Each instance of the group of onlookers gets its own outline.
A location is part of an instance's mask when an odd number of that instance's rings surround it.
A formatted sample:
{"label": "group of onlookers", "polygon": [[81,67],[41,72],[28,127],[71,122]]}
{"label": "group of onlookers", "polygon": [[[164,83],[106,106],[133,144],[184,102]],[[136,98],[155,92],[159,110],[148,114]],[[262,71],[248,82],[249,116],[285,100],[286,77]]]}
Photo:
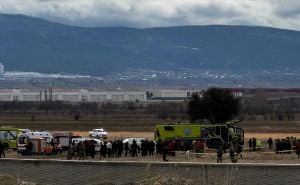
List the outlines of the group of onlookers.
{"label": "group of onlookers", "polygon": [[[275,150],[277,154],[280,153],[285,153],[289,154],[295,151],[299,159],[300,157],[300,140],[295,137],[287,137],[284,139],[276,139],[275,142]],[[262,146],[262,142],[259,137],[258,139],[255,138],[250,138],[248,142],[250,152],[251,151],[255,151],[260,150]],[[274,150],[273,138],[272,140],[271,136],[266,142],[267,145],[269,150]]]}
{"label": "group of onlookers", "polygon": [[[139,146],[135,140],[134,140],[129,144],[128,142],[124,143],[120,140],[108,140],[110,141],[105,141],[101,143],[99,152],[100,158],[122,157],[123,153],[126,158],[128,156],[137,157],[139,152],[141,156],[148,156],[146,155],[152,156],[155,150],[155,143],[152,141],[146,140],[142,140],[140,145]],[[87,159],[90,155],[93,159],[96,153],[96,152],[95,148],[97,144],[92,140],[84,140],[86,141],[81,141],[76,145],[74,142],[70,144],[67,157],[68,159],[77,158],[77,156],[79,160]]]}
{"label": "group of onlookers", "polygon": [[250,138],[248,142],[249,150],[250,151],[255,151],[260,150],[262,146],[262,142],[260,138],[258,138],[252,137],[254,138]]}

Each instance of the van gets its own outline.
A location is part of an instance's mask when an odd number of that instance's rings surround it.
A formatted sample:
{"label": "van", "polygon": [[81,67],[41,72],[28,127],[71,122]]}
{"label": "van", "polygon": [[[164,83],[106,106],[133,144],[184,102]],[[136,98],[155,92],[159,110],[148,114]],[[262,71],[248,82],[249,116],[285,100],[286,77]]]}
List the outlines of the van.
{"label": "van", "polygon": [[76,147],[79,142],[83,142],[87,140],[89,141],[93,141],[95,145],[95,150],[96,152],[100,152],[101,144],[104,142],[99,139],[93,138],[73,138],[72,141],[72,143],[75,143]]}
{"label": "van", "polygon": [[123,144],[126,144],[124,143],[128,142],[128,145],[130,148],[133,142],[133,140],[135,140],[137,144],[139,149],[141,148],[142,141],[146,141],[148,139],[144,138],[127,138],[123,140]]}

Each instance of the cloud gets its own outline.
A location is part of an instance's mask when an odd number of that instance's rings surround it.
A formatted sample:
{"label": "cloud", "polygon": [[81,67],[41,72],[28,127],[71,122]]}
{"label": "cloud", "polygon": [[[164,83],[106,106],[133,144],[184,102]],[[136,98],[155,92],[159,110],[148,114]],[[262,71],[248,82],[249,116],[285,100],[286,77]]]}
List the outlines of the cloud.
{"label": "cloud", "polygon": [[0,0],[0,13],[23,14],[36,17],[40,17],[49,20],[71,25],[96,27],[113,26],[146,27],[168,26],[189,25],[224,24],[235,25],[240,24],[266,26],[300,30],[300,0],[219,0],[25,0]]}

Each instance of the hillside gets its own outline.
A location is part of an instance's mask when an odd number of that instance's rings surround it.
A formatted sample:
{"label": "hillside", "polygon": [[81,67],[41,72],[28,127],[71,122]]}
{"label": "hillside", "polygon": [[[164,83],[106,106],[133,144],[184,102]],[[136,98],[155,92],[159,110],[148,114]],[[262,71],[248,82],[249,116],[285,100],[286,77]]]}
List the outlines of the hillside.
{"label": "hillside", "polygon": [[172,70],[177,71],[184,68],[240,71],[241,70],[268,70],[275,71],[279,69],[300,69],[300,32],[294,31],[263,27],[229,26],[216,25],[208,26],[188,26],[144,29],[126,28],[85,28],[68,26],[22,15],[16,15],[0,14],[0,60],[5,66],[7,70],[32,71],[51,73],[70,73],[94,75],[103,75],[128,69]]}

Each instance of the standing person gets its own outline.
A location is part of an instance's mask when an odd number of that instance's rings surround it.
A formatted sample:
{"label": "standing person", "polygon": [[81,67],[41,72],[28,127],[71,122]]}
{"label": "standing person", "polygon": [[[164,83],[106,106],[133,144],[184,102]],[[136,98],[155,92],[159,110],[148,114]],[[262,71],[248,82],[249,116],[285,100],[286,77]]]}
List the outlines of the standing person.
{"label": "standing person", "polygon": [[118,155],[118,144],[116,140],[115,139],[112,143],[112,157],[117,157]]}
{"label": "standing person", "polygon": [[108,141],[106,144],[107,151],[108,157],[109,159],[111,157],[112,153],[112,141]]}
{"label": "standing person", "polygon": [[31,140],[30,139],[27,145],[26,144],[27,153],[28,155],[32,155],[33,142],[32,144]]}
{"label": "standing person", "polygon": [[100,155],[104,158],[106,158],[107,150],[107,145],[105,144],[107,144],[106,140],[105,142],[101,144]]}
{"label": "standing person", "polygon": [[91,141],[90,146],[90,154],[92,158],[93,159],[94,159],[95,151],[95,145],[94,141]]}
{"label": "standing person", "polygon": [[298,139],[296,143],[296,147],[295,145],[296,149],[296,153],[298,157],[299,160],[300,156],[300,140]]}
{"label": "standing person", "polygon": [[135,140],[133,140],[131,147],[131,151],[132,157],[138,157],[137,154],[138,146]]}
{"label": "standing person", "polygon": [[157,156],[162,154],[163,147],[164,147],[163,143],[161,139],[159,139],[156,145],[156,154]]}
{"label": "standing person", "polygon": [[260,151],[261,150],[262,142],[261,144],[261,139],[259,138],[257,139],[256,140],[256,149]]}
{"label": "standing person", "polygon": [[143,157],[147,155],[147,146],[145,145],[147,145],[145,141],[143,139],[141,142],[141,156],[143,156]]}
{"label": "standing person", "polygon": [[1,140],[0,143],[0,159],[3,154],[4,159],[5,157],[5,151],[4,153],[5,148],[3,143],[2,142]]}
{"label": "standing person", "polygon": [[85,156],[85,145],[81,140],[79,143],[79,160],[82,160],[80,159],[84,160]]}
{"label": "standing person", "polygon": [[69,146],[67,155],[67,159],[69,160],[73,158],[74,156],[75,158],[75,147],[72,142]]}
{"label": "standing person", "polygon": [[268,139],[268,141],[269,149],[272,150],[273,148],[273,141],[271,137]]}
{"label": "standing person", "polygon": [[167,160],[168,148],[167,143],[163,146],[162,151],[163,157],[163,161],[165,162],[169,161]]}
{"label": "standing person", "polygon": [[117,157],[121,157],[123,152],[123,142],[120,140],[118,140],[117,143],[117,148],[118,154],[117,152]]}
{"label": "standing person", "polygon": [[256,151],[256,145],[257,143],[256,138],[253,138],[252,140],[253,144],[252,142],[253,151]]}
{"label": "standing person", "polygon": [[238,159],[236,153],[236,149],[233,143],[229,143],[230,158],[233,163],[236,163]]}
{"label": "standing person", "polygon": [[221,147],[220,145],[219,148],[217,150],[217,163],[222,163],[223,149],[222,145]]}
{"label": "standing person", "polygon": [[153,154],[155,150],[155,144],[152,139],[149,143],[149,156],[153,156]]}
{"label": "standing person", "polygon": [[127,157],[127,154],[130,153],[129,146],[128,142],[126,142],[124,146],[125,153],[125,157]]}
{"label": "standing person", "polygon": [[249,147],[249,151],[252,151],[253,145],[253,141],[251,137],[248,142]]}

